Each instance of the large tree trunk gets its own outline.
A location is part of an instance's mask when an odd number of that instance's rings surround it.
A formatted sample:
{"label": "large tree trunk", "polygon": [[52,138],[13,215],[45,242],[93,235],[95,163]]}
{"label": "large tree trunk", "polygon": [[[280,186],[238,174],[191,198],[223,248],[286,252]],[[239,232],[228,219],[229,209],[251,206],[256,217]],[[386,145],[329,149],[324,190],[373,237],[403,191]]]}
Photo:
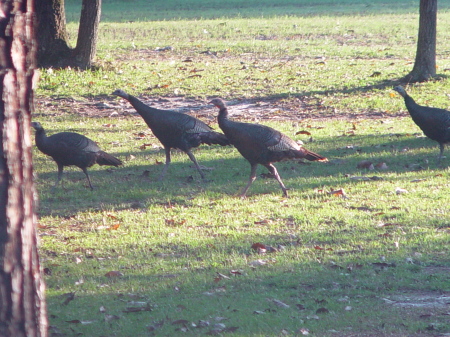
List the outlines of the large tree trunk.
{"label": "large tree trunk", "polygon": [[96,52],[96,48],[101,9],[101,0],[83,0],[76,48],[70,48],[66,26],[66,22],[64,6],[64,0],[39,0],[39,5],[37,9],[38,27],[38,67],[51,67],[61,68],[70,67],[74,67],[82,69],[87,69],[91,67]]}
{"label": "large tree trunk", "polygon": [[98,36],[98,29],[101,13],[101,0],[83,0],[80,20],[80,24],[75,52],[77,60],[85,68],[91,68],[93,59],[94,59],[96,52],[96,48]]}
{"label": "large tree trunk", "polygon": [[72,59],[72,49],[69,45],[69,39],[66,27],[66,22],[64,6],[64,0],[38,0],[39,5],[37,7],[36,11],[38,31],[37,38],[38,45],[37,60],[39,67],[65,67],[70,59]]}
{"label": "large tree trunk", "polygon": [[404,77],[404,80],[408,82],[419,82],[426,81],[436,76],[436,38],[437,16],[437,0],[420,0],[420,9],[419,28],[417,48],[415,63],[412,71]]}
{"label": "large tree trunk", "polygon": [[31,110],[33,98],[32,90],[35,67],[36,44],[34,34],[34,0],[2,0],[2,16],[0,22],[0,66],[2,70],[0,74],[0,240],[0,337],[47,337],[46,306],[44,296],[44,285],[41,275],[37,246],[36,221],[34,211],[35,206],[31,150],[30,127]]}

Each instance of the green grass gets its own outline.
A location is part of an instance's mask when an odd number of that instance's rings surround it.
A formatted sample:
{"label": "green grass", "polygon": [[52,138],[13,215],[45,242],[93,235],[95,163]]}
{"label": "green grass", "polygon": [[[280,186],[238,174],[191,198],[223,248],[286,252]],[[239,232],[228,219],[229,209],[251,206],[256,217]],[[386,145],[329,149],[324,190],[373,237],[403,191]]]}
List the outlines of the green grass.
{"label": "green grass", "polygon": [[[141,2],[128,1],[129,14],[118,2],[105,2],[100,33],[97,70],[85,72],[53,69],[42,71],[34,120],[41,122],[50,134],[63,131],[77,131],[98,142],[102,149],[124,160],[124,166],[110,170],[96,165],[89,170],[95,190],[91,192],[80,169],[66,169],[63,187],[49,193],[56,178],[56,164],[34,149],[42,262],[46,269],[47,299],[51,326],[62,334],[91,336],[210,335],[222,329],[221,335],[246,336],[302,335],[301,329],[308,329],[312,336],[382,335],[419,336],[450,332],[445,307],[397,307],[386,301],[402,295],[414,300],[428,295],[438,297],[449,293],[448,160],[437,166],[438,145],[424,137],[405,112],[403,100],[391,90],[391,83],[412,69],[417,31],[417,4],[406,2],[390,7],[377,2],[307,3],[281,2],[279,8],[247,2],[248,8],[237,8],[236,2],[220,2],[220,16],[215,2],[153,3],[140,7]],[[291,197],[283,198],[276,180],[257,177],[244,200],[236,196],[247,182],[250,166],[232,147],[202,146],[194,151],[199,163],[206,167],[207,182],[203,182],[186,155],[174,150],[172,163],[163,183],[157,181],[165,154],[140,117],[131,113],[130,105],[108,95],[119,87],[146,100],[168,99],[172,109],[190,105],[190,112],[215,126],[216,109],[205,105],[206,99],[217,95],[230,101],[229,111],[237,113],[243,104],[254,103],[248,113],[234,118],[271,125],[330,159],[330,164],[283,162],[276,165]],[[445,76],[449,67],[448,2],[440,1],[437,71],[443,75],[442,79],[408,87],[408,91],[421,104],[448,108],[449,83]],[[362,160],[387,164],[387,169],[368,170],[357,166]],[[251,248],[256,242],[278,249],[264,254]],[[125,312],[127,307],[149,307],[153,311]],[[73,2],[68,2],[68,19],[77,15]],[[75,299],[64,304],[68,292],[75,292]],[[172,50],[157,52],[156,47],[173,46]],[[329,193],[343,188],[345,197]],[[106,103],[111,109],[100,109],[98,103]],[[134,8],[141,8],[138,16],[130,14]],[[408,193],[396,194],[396,188],[406,189]],[[75,36],[75,24],[70,24],[71,35]],[[277,299],[290,307],[275,304]],[[127,24],[114,21],[135,21]]]}
{"label": "green grass", "polygon": [[[275,97],[293,99],[300,97],[314,105],[318,103],[333,113],[363,113],[367,111],[397,111],[403,107],[401,100],[390,98],[391,81],[407,74],[412,68],[416,48],[417,14],[375,16],[303,17],[276,17],[272,19],[240,19],[119,23],[104,23],[101,27],[97,62],[98,70],[86,72],[53,69],[42,72],[39,94],[54,97],[69,97],[84,99],[109,94],[118,87],[135,94],[194,97],[202,98],[218,96],[228,99],[253,98],[263,99]],[[445,41],[450,40],[449,13],[443,10],[439,14],[437,59],[438,73],[445,79],[450,68],[449,51]],[[411,94],[420,99],[419,95],[433,97],[433,104],[446,106],[446,95],[433,95],[437,89],[448,88],[447,80],[411,88]],[[69,25],[74,37],[77,25]],[[170,46],[173,50],[161,51],[156,50]]]}

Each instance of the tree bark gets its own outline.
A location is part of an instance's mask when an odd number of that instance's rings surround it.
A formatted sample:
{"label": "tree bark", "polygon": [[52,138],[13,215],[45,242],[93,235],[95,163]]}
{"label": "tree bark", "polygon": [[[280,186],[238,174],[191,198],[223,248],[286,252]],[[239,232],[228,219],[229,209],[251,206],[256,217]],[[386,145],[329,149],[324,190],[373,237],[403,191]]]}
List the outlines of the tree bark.
{"label": "tree bark", "polygon": [[72,57],[73,50],[69,45],[69,39],[66,27],[66,20],[64,6],[64,0],[37,0],[38,4],[36,11],[37,23],[39,34],[37,34],[38,46],[37,57],[38,67],[64,67]]}
{"label": "tree bark", "polygon": [[410,73],[404,77],[403,81],[412,82],[421,82],[426,81],[436,76],[436,38],[437,16],[437,0],[420,0],[419,28],[418,37],[417,49],[414,67]]}
{"label": "tree bark", "polygon": [[43,68],[54,67],[59,68],[74,67],[82,69],[86,69],[91,68],[96,53],[96,49],[101,10],[101,0],[83,0],[76,48],[70,48],[66,26],[66,22],[64,6],[64,0],[38,0],[39,4],[37,10],[38,28],[39,32],[38,39],[38,66]]}
{"label": "tree bark", "polygon": [[36,42],[34,34],[34,0],[1,0],[2,17],[0,19],[0,100],[0,268],[0,337],[47,337],[47,327],[46,308],[44,296],[44,284],[42,280],[37,247],[36,218],[34,211],[35,205],[35,195],[31,151],[30,124],[33,95],[33,81],[36,65]]}
{"label": "tree bark", "polygon": [[83,0],[77,41],[77,45],[75,49],[75,53],[78,61],[84,68],[92,68],[92,62],[95,56],[98,37],[98,29],[101,13],[101,0]]}

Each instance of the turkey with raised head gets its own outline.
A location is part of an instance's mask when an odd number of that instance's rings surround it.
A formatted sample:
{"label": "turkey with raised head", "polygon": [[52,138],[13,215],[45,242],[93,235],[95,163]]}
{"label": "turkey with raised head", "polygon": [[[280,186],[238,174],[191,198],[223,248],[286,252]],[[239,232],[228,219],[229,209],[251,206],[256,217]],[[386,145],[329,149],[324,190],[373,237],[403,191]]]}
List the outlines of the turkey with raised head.
{"label": "turkey with raised head", "polygon": [[438,159],[439,164],[443,155],[445,144],[450,142],[450,111],[443,109],[418,105],[411,96],[408,95],[405,89],[401,86],[397,86],[393,89],[398,92],[404,99],[407,109],[413,120],[420,128],[427,137],[439,143],[440,151]]}
{"label": "turkey with raised head", "polygon": [[93,188],[87,169],[95,164],[103,165],[118,166],[122,164],[120,160],[113,156],[101,150],[95,142],[88,138],[80,134],[72,132],[65,132],[57,133],[47,137],[44,129],[39,122],[32,122],[31,125],[35,130],[35,141],[38,149],[45,154],[53,158],[58,167],[58,177],[53,189],[58,185],[62,178],[64,166],[77,166],[83,171],[87,178],[91,191]]}
{"label": "turkey with raised head", "polygon": [[287,189],[283,183],[278,173],[276,167],[271,163],[287,159],[306,159],[310,161],[328,162],[327,158],[306,149],[298,144],[293,140],[280,132],[270,127],[257,124],[238,122],[228,119],[228,111],[224,102],[217,97],[210,102],[219,108],[218,122],[219,126],[225,135],[241,154],[251,164],[251,171],[248,183],[247,183],[240,196],[245,197],[246,193],[253,182],[256,178],[256,170],[258,164],[264,165],[276,179],[281,187],[284,196],[288,196]]}
{"label": "turkey with raised head", "polygon": [[171,159],[171,154],[170,152],[172,148],[177,148],[185,152],[194,164],[202,179],[206,178],[205,177],[195,157],[190,149],[197,147],[201,144],[216,144],[224,146],[230,144],[229,140],[222,134],[214,131],[211,127],[198,119],[186,114],[168,110],[156,109],[145,104],[137,98],[119,89],[113,92],[112,95],[116,95],[129,101],[136,111],[144,120],[148,126],[164,147],[166,158],[165,166],[159,177],[159,181],[163,179],[168,169]]}

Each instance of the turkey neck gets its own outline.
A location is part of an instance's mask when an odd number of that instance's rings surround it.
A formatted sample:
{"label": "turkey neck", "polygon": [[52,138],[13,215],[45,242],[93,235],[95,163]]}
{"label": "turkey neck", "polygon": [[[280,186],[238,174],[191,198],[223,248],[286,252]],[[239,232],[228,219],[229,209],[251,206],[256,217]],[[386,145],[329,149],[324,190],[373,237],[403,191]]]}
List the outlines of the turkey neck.
{"label": "turkey neck", "polygon": [[405,104],[407,108],[410,113],[410,114],[414,114],[414,109],[418,107],[418,105],[414,100],[414,99],[407,94],[405,94],[404,98]]}
{"label": "turkey neck", "polygon": [[152,119],[154,116],[157,109],[151,107],[145,104],[137,98],[131,95],[128,95],[128,100],[130,103],[135,109],[138,114],[144,118],[148,118]]}
{"label": "turkey neck", "polygon": [[46,138],[47,138],[46,133],[44,129],[39,129],[35,131],[35,139],[36,145],[39,149],[44,143]]}
{"label": "turkey neck", "polygon": [[228,115],[228,111],[226,107],[222,107],[224,108],[220,108],[218,118],[218,123],[220,128],[225,132],[225,130],[223,130],[223,126],[224,127],[226,128],[228,121],[229,123]]}

